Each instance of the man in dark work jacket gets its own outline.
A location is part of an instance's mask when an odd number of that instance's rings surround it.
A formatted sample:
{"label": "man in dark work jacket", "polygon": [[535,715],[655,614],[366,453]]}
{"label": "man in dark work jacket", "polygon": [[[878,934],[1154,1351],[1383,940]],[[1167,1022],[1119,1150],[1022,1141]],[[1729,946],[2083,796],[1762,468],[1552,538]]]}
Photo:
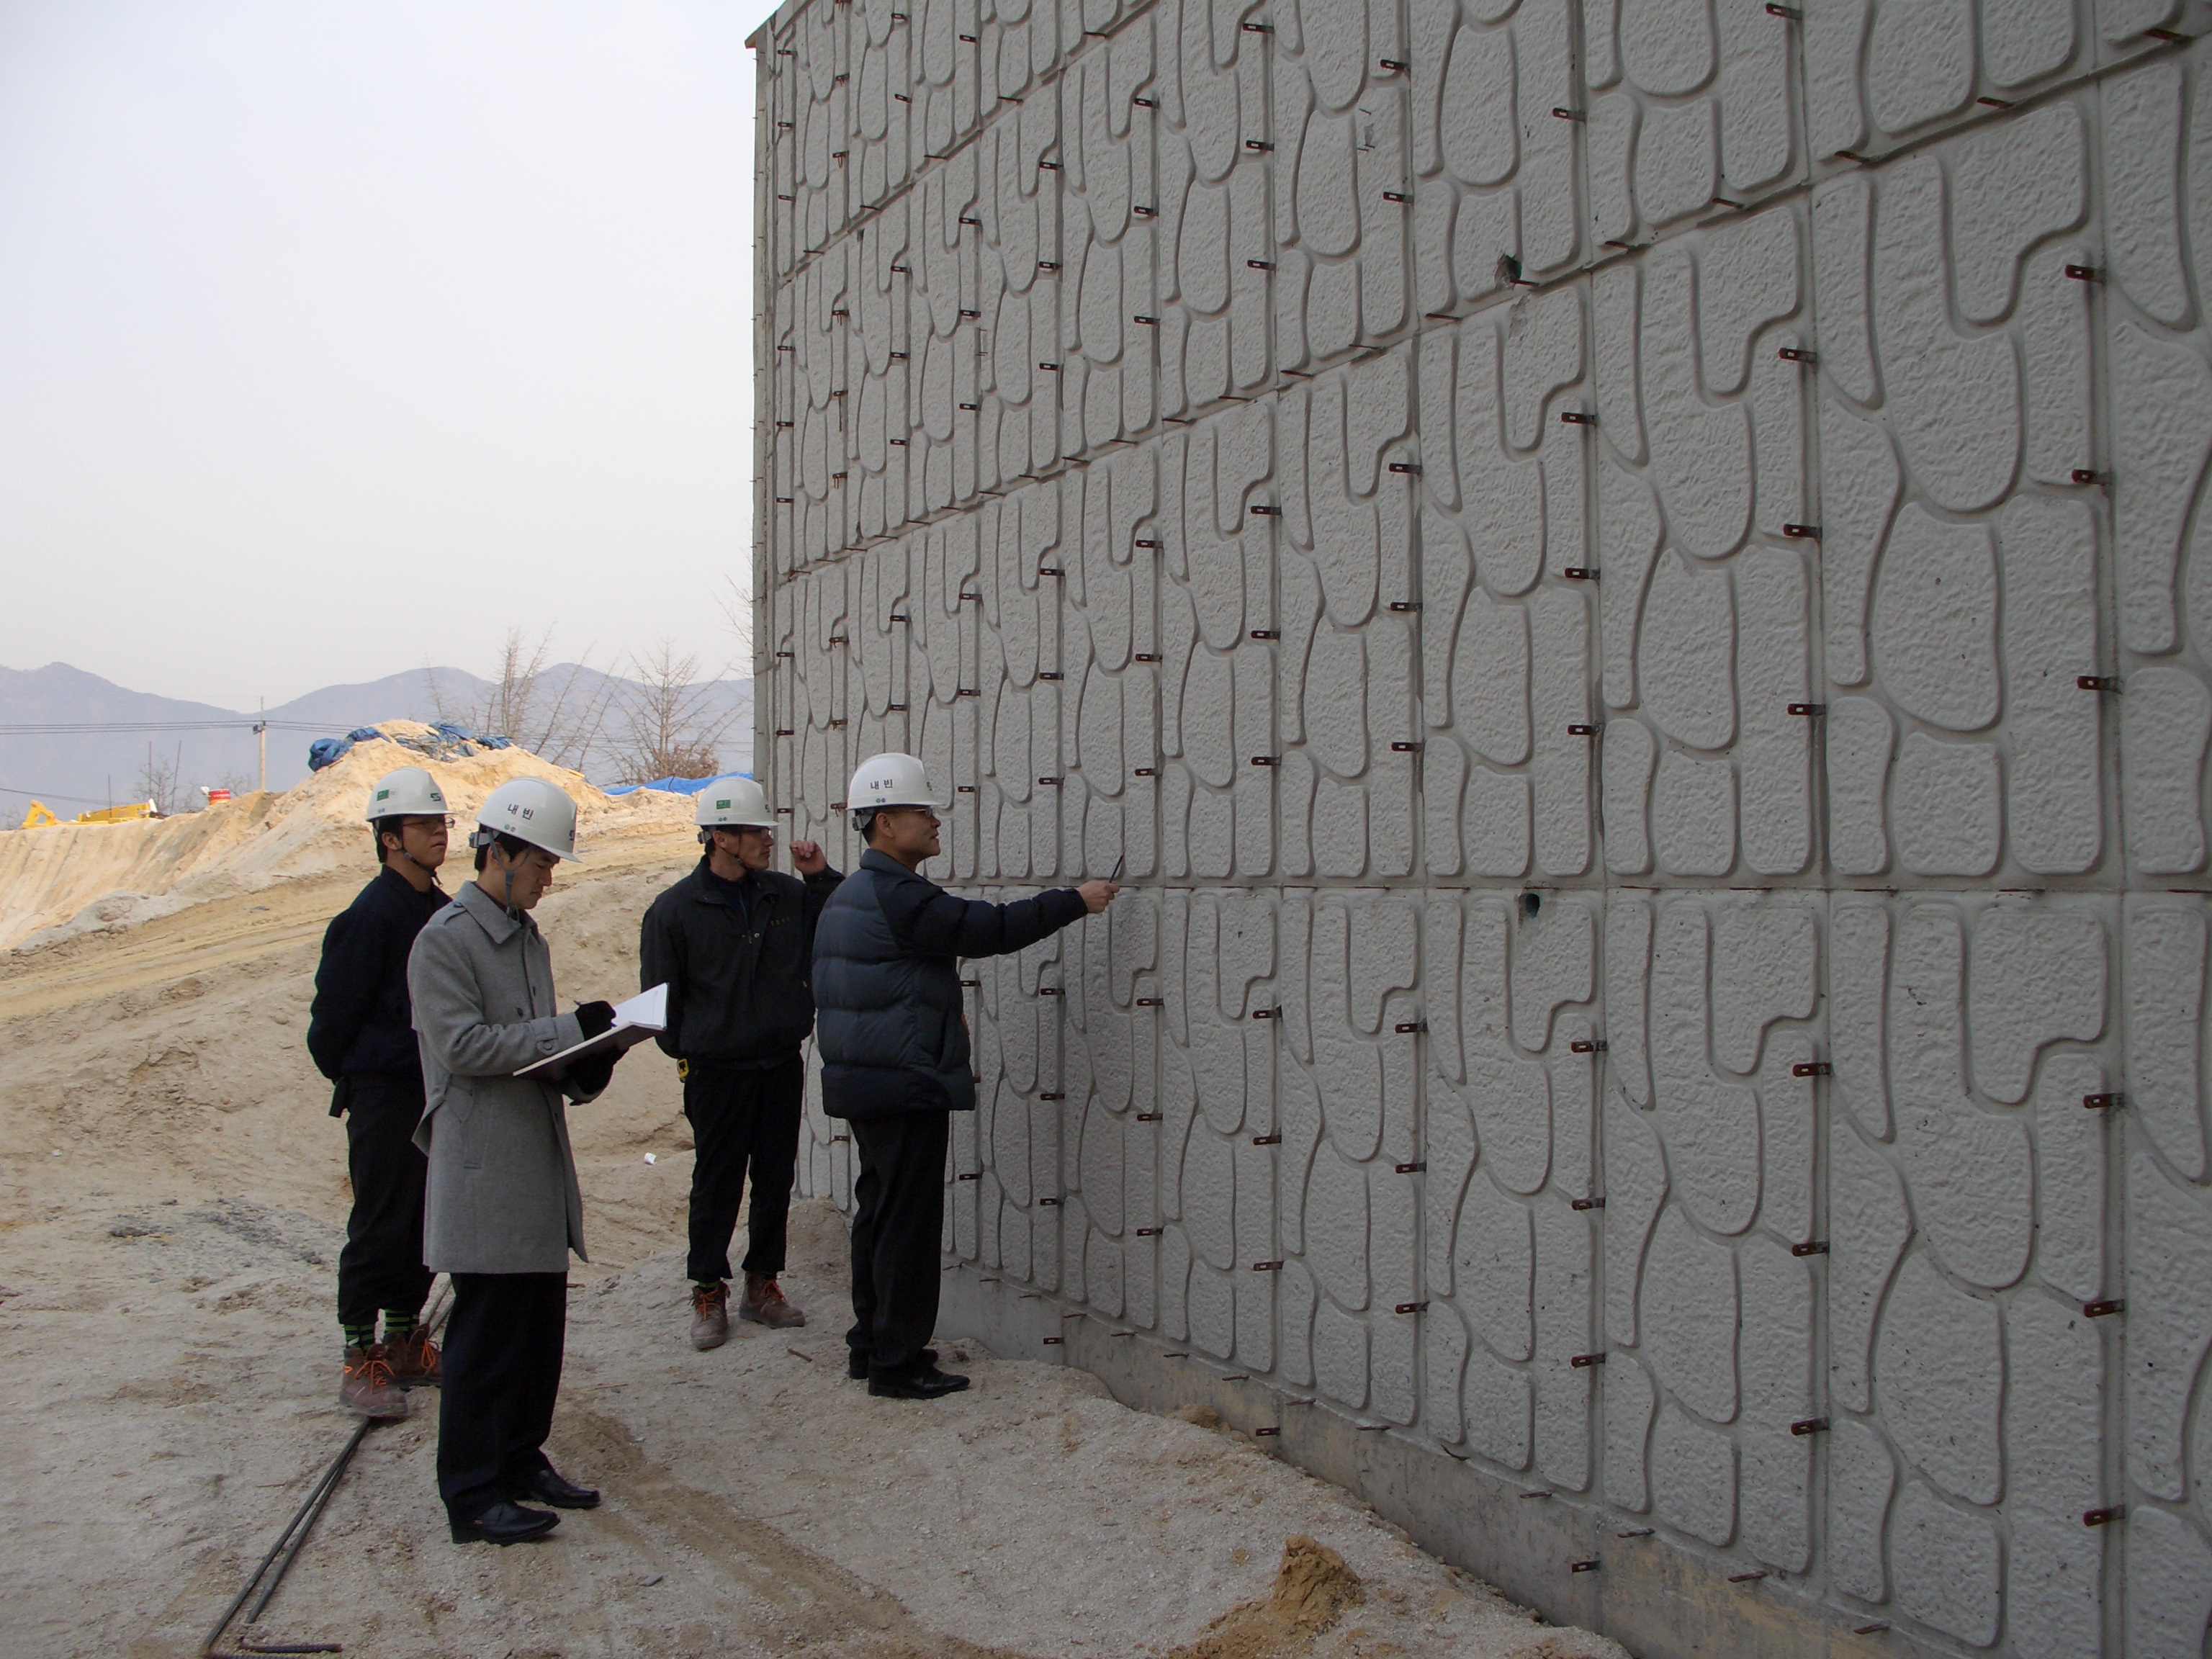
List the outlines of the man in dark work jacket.
{"label": "man in dark work jacket", "polygon": [[[424,1266],[423,1227],[427,1161],[411,1140],[424,1106],[424,1088],[406,978],[410,951],[422,926],[449,902],[434,880],[447,854],[450,821],[444,796],[427,769],[409,766],[388,775],[373,787],[367,812],[381,866],[379,874],[326,929],[307,1042],[318,1069],[336,1084],[330,1113],[345,1119],[353,1203],[338,1267],[338,1316],[345,1337],[340,1403],[371,1417],[405,1417],[404,1389],[439,1382],[441,1357],[417,1321],[434,1274]],[[384,1314],[384,1339],[376,1337],[379,1310]]]}
{"label": "man in dark work jacket", "polygon": [[940,1372],[927,1346],[939,1310],[944,1171],[951,1111],[974,1109],[975,1092],[957,959],[1015,953],[1110,902],[1117,887],[1100,879],[1004,905],[957,898],[917,873],[921,864],[939,854],[939,823],[922,763],[909,755],[886,754],[863,763],[848,790],[855,827],[869,848],[825,907],[814,940],[814,979],[825,1112],[849,1121],[860,1158],[852,1230],[854,1325],[848,1334],[850,1376],[867,1376],[871,1395],[927,1401],[968,1387],[968,1377]]}
{"label": "man in dark work jacket", "polygon": [[792,858],[804,881],[772,871],[775,819],[758,782],[730,777],[698,793],[696,819],[705,854],[693,872],[656,899],[641,924],[641,986],[668,985],[668,1024],[656,1041],[678,1064],[696,1151],[689,1211],[689,1262],[694,1310],[690,1335],[695,1349],[713,1349],[728,1340],[729,1245],[750,1172],[752,1184],[740,1319],[779,1328],[804,1325],[805,1317],[781,1289],[802,1104],[804,1071],[800,1047],[812,1030],[811,949],[817,915],[842,878],[812,841],[793,842]]}

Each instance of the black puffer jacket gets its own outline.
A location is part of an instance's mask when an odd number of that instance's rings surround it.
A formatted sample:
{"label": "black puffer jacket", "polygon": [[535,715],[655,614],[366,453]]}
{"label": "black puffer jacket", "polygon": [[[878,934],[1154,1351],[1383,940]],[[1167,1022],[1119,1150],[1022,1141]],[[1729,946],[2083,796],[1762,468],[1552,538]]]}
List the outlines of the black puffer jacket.
{"label": "black puffer jacket", "polygon": [[[403,877],[388,868],[382,870],[326,928],[310,1017],[307,1045],[319,1071],[334,1081],[354,1079],[404,1082],[421,1088],[421,1068],[406,979],[409,954],[422,926],[450,901],[435,885],[419,894]],[[343,1091],[331,1108],[335,1116],[343,1109]]]}
{"label": "black puffer jacket", "polygon": [[824,1109],[832,1117],[869,1119],[912,1111],[974,1109],[975,1089],[957,960],[1014,953],[1084,916],[1087,907],[1073,889],[1058,889],[1006,905],[957,897],[880,852],[869,850],[830,900],[817,933],[813,955]]}
{"label": "black puffer jacket", "polygon": [[641,923],[641,987],[669,986],[668,1026],[655,1040],[672,1057],[744,1066],[769,1067],[789,1060],[812,1030],[816,1012],[810,982],[816,921],[842,876],[833,869],[801,878],[768,870],[753,873],[741,884],[750,890],[748,911],[732,903],[702,859],[690,873],[657,897]]}

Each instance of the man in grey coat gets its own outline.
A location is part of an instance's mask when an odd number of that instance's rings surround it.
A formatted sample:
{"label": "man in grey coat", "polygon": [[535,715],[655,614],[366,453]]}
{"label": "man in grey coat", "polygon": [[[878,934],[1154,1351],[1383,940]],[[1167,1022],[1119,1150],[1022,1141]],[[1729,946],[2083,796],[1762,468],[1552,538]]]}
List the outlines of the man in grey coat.
{"label": "man in grey coat", "polygon": [[486,800],[473,836],[477,875],[419,933],[409,960],[408,981],[425,1084],[425,1108],[415,1139],[429,1160],[423,1244],[427,1266],[450,1273],[454,1303],[447,1333],[437,1465],[453,1540],[514,1543],[550,1533],[559,1516],[519,1503],[527,1498],[564,1509],[596,1507],[599,1493],[562,1480],[543,1452],[557,1395],[564,1347],[568,1253],[586,1260],[580,1190],[562,1101],[590,1101],[608,1085],[616,1056],[611,1052],[575,1062],[551,1078],[514,1074],[610,1028],[614,1013],[605,1001],[559,1013],[547,945],[531,915],[562,857],[574,857],[574,804],[544,779],[520,778],[503,786]]}

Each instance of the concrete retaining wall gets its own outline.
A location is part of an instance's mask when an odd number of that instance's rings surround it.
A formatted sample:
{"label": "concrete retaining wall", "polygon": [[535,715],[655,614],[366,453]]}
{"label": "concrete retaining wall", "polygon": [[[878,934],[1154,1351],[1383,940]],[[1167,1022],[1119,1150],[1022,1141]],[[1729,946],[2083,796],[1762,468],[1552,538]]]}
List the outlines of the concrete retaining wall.
{"label": "concrete retaining wall", "polygon": [[[1550,1613],[1606,1628],[1640,1653],[2201,1654],[2212,1582],[2203,1359],[2212,1340],[2212,1201],[2204,1107],[2212,565],[2197,505],[2212,445],[2212,356],[2193,244],[2212,245],[2212,65],[2192,0],[1371,0],[793,3],[761,32],[759,766],[792,831],[857,855],[834,810],[860,757],[909,748],[952,797],[940,880],[1001,896],[1127,865],[1114,910],[1030,953],[970,968],[982,1109],[957,1121],[948,1205],[949,1320],[1012,1352],[1068,1357],[1147,1405],[1200,1397]],[[845,1200],[852,1149],[816,1109],[801,1161],[806,1189]]]}

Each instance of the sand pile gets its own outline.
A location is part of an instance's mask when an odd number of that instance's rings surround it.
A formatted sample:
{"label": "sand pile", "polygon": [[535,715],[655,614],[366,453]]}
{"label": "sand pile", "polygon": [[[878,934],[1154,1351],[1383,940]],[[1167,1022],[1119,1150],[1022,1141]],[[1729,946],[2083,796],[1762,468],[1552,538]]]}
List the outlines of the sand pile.
{"label": "sand pile", "polygon": [[[0,834],[0,949],[40,945],[68,933],[126,927],[202,902],[262,890],[281,882],[368,868],[369,841],[362,812],[374,780],[402,765],[425,763],[422,756],[394,742],[357,742],[341,760],[286,793],[257,792],[201,811],[165,820],[100,825],[62,825]],[[580,802],[580,851],[620,858],[690,824],[690,798],[649,790],[614,798],[523,749],[511,748],[428,763],[464,826],[492,789],[513,777],[528,775],[552,780]],[[378,728],[393,737],[421,737],[431,728],[394,720]]]}

